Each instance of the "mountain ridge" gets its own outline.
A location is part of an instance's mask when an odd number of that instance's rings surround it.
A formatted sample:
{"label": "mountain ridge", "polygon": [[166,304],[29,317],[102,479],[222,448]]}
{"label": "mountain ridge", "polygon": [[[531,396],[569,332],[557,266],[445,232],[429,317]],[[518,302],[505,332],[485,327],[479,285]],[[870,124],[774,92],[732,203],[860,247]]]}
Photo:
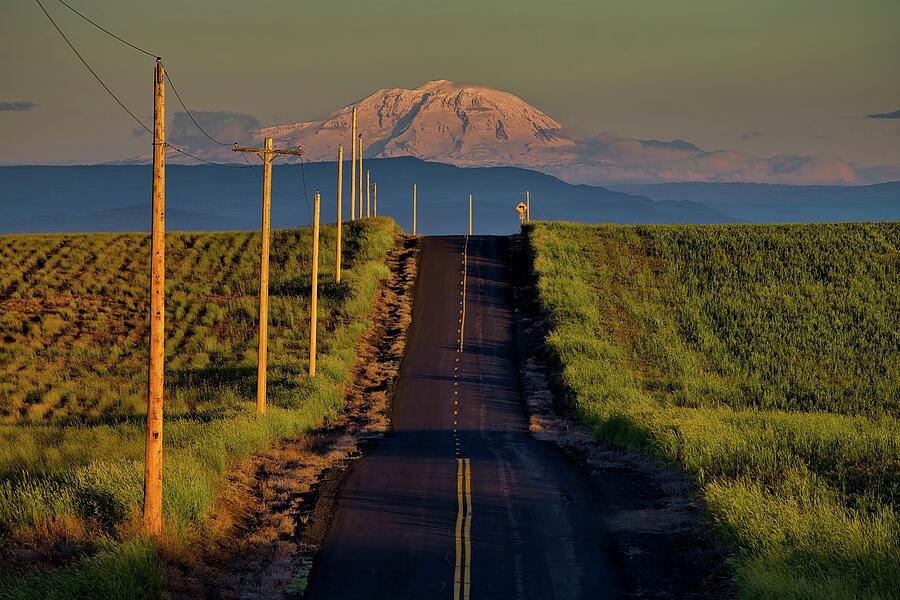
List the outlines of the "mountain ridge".
{"label": "mountain ridge", "polygon": [[580,138],[568,132],[560,122],[512,93],[484,86],[443,80],[431,80],[416,88],[383,88],[320,119],[264,127],[253,132],[257,138],[272,137],[295,146],[302,146],[311,160],[333,160],[338,145],[349,143],[352,111],[355,106],[366,158],[389,158],[405,156],[460,166],[514,166],[538,170],[574,183],[601,185],[608,183],[646,183],[656,181],[762,182],[788,184],[849,184],[861,182],[853,166],[838,157],[822,154],[805,156],[785,155],[761,158],[735,150],[705,150],[686,140],[633,139],[609,133]]}
{"label": "mountain ridge", "polygon": [[575,145],[574,140],[562,134],[562,125],[544,113],[513,94],[473,84],[462,84],[446,80],[432,80],[417,88],[382,88],[352,105],[345,106],[320,121],[306,121],[263,128],[257,132],[260,137],[286,138],[294,145],[302,145],[308,157],[314,160],[332,160],[338,144],[346,142],[350,136],[352,109],[357,108],[358,129],[362,134],[366,155],[379,158],[406,156],[461,166],[491,166],[523,163],[523,158],[539,149]]}

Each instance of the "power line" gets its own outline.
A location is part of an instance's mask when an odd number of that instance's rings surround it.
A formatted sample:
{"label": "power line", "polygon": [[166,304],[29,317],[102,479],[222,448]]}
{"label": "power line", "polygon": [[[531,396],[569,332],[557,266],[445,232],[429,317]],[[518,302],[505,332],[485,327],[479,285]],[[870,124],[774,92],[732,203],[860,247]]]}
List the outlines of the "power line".
{"label": "power line", "polygon": [[165,75],[176,96],[176,97],[184,110],[193,123],[201,133],[214,143],[223,146],[229,146],[232,144],[225,143],[215,139],[199,124],[183,101],[169,74],[168,70],[165,70]]}
{"label": "power line", "polygon": [[145,130],[155,137],[155,133],[134,114],[112,91],[87,62],[71,42],[39,0],[35,1],[50,21],[54,27],[70,48],[88,70],[106,91],[129,116]]}
{"label": "power line", "polygon": [[308,218],[311,224],[312,222],[312,217],[310,213],[309,199],[308,197],[306,181],[303,156],[302,154],[299,156],[300,160],[300,170],[303,187],[304,196],[307,210]]}
{"label": "power line", "polygon": [[251,169],[251,170],[261,182],[262,178],[255,167],[249,162],[249,160],[243,152],[238,152],[247,164],[247,167]]}
{"label": "power line", "polygon": [[115,39],[128,46],[153,58],[159,58],[159,56],[144,49],[126,40],[105,28],[80,12],[63,0],[57,0],[64,6],[89,23]]}
{"label": "power line", "polygon": [[249,167],[237,164],[221,163],[205,159],[174,145],[166,142],[165,146],[179,153],[201,162],[211,165],[226,168],[239,168],[244,169]]}
{"label": "power line", "polygon": [[[63,5],[84,20],[113,38],[130,47],[151,57],[159,59],[159,56],[144,49],[114,33],[82,13],[63,0],[57,0]],[[165,69],[165,75],[178,100],[185,112],[197,128],[211,141],[219,145],[226,146],[230,146],[230,144],[224,143],[213,138],[197,121],[182,99],[176,87],[173,82],[169,72]]]}
{"label": "power line", "polygon": [[[118,97],[89,64],[62,30],[44,6],[40,0],[35,1],[59,34],[87,69],[104,89],[127,114],[156,140],[155,132],[139,119]],[[173,144],[164,141],[165,146],[177,152],[200,162],[225,168],[250,168],[258,178],[258,173],[248,162],[247,166],[241,165],[220,163],[203,158]],[[158,56],[131,43],[98,24],[75,9],[63,0],[58,1],[82,18],[107,34],[121,42],[151,57],[161,60]],[[167,72],[165,74],[180,103],[192,121],[205,136],[215,143],[225,146],[230,145],[218,141],[211,137],[199,124],[185,105]]]}

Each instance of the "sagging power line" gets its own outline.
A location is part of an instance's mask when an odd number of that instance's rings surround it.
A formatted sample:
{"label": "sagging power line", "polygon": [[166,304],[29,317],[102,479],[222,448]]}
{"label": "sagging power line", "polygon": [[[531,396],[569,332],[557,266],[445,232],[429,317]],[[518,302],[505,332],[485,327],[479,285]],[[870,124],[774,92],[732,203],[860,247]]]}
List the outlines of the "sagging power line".
{"label": "sagging power line", "polygon": [[[64,41],[101,86],[126,113],[144,130],[148,133],[155,136],[154,131],[149,127],[113,92],[111,88],[88,62],[65,33],[40,0],[34,0]],[[57,0],[64,6],[81,18],[103,32],[121,43],[161,62],[161,57],[133,43],[114,33],[88,17],[63,0]],[[203,163],[224,168],[250,168],[256,173],[251,165],[224,164],[204,158],[173,144],[164,142],[164,146],[176,152]],[[202,128],[193,115],[182,100],[168,73],[164,69],[165,76],[185,112],[197,128],[208,138],[216,144],[227,146],[231,145],[216,140]]]}
{"label": "sagging power line", "polygon": [[58,0],[61,4],[90,24],[122,43],[153,58],[161,58],[156,54],[148,51],[128,41],[107,29],[80,12],[63,0]]}

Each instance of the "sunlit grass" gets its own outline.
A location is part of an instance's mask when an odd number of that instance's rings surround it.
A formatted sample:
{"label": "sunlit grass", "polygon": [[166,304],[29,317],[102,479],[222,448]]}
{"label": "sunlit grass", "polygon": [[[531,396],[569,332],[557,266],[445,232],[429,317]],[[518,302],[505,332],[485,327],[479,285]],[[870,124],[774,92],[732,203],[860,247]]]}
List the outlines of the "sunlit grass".
{"label": "sunlit grass", "polygon": [[[144,410],[146,378],[147,260],[146,235],[0,236],[0,254],[10,258],[0,270],[4,307],[0,335],[6,337],[0,357],[0,401],[4,414],[0,429],[0,531],[10,536],[27,529],[54,530],[55,524],[76,522],[91,531],[103,549],[99,554],[47,577],[16,574],[0,585],[0,597],[138,597],[127,590],[141,589],[154,598],[160,575],[152,545],[129,541],[128,526],[139,514],[143,490]],[[340,285],[334,282],[333,227],[323,227],[320,258],[318,373],[314,379],[307,376],[311,242],[309,229],[273,232],[270,290],[268,410],[264,417],[255,412],[256,355],[258,310],[259,235],[249,233],[170,234],[167,239],[166,378],[163,505],[167,531],[174,534],[186,527],[202,527],[222,476],[235,460],[264,449],[275,441],[317,428],[341,411],[356,344],[369,325],[367,319],[379,280],[389,275],[384,261],[399,231],[389,219],[371,219],[345,225],[345,267]],[[108,567],[123,571],[87,594],[87,574]]]}
{"label": "sunlit grass", "polygon": [[761,226],[667,226],[621,227],[549,223],[527,226],[541,300],[555,321],[547,341],[581,417],[603,438],[684,464],[700,483],[712,515],[737,548],[737,577],[746,598],[887,598],[900,587],[900,426],[900,248],[900,224]]}

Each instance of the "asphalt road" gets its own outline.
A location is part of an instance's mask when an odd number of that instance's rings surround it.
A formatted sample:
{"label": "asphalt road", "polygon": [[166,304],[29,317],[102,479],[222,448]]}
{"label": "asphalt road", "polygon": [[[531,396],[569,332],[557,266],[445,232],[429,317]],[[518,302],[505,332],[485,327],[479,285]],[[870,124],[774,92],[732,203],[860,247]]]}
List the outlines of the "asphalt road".
{"label": "asphalt road", "polygon": [[392,433],[372,446],[347,474],[337,497],[332,523],[311,576],[307,597],[321,599],[453,598],[466,599],[597,599],[617,597],[622,587],[601,518],[603,503],[586,474],[549,443],[532,439],[520,391],[513,333],[507,237],[426,237],[421,251],[412,325],[392,407]]}

